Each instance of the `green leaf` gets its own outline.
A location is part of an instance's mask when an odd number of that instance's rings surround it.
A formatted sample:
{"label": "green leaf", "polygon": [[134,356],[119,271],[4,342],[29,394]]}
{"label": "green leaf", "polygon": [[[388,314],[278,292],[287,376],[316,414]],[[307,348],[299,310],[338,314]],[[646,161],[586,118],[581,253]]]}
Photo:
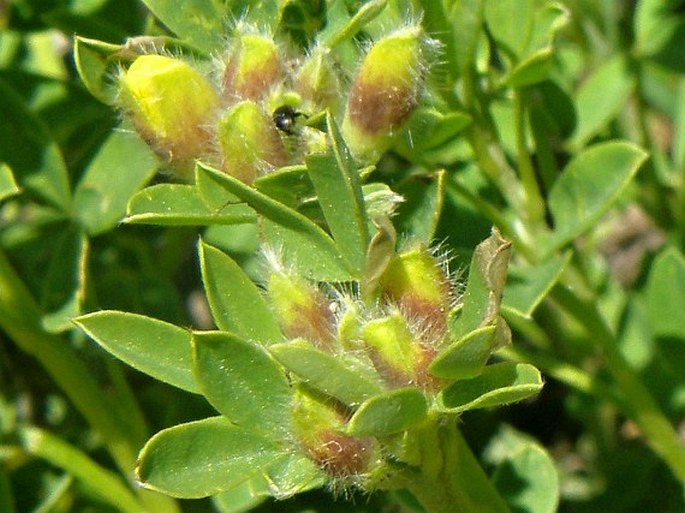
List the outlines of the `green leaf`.
{"label": "green leaf", "polygon": [[86,292],[86,271],[89,252],[89,241],[79,227],[71,225],[55,236],[57,243],[52,251],[47,274],[43,281],[43,289],[41,297],[43,310],[47,312],[42,321],[43,328],[50,332],[56,333],[73,329],[72,319],[82,313],[82,305]]}
{"label": "green leaf", "polygon": [[484,367],[492,351],[496,327],[492,325],[474,330],[448,346],[438,354],[429,367],[429,372],[435,376],[454,379],[466,379],[478,375]]}
{"label": "green leaf", "polygon": [[[444,113],[436,107],[423,107],[419,106],[412,114],[408,122],[408,126],[403,136],[401,148],[403,152],[408,153],[416,158],[424,151],[438,146],[451,140],[472,122],[472,118],[468,114],[457,111],[451,111]],[[414,153],[420,153],[415,157]]]}
{"label": "green leaf", "polygon": [[151,179],[158,167],[158,159],[145,143],[136,135],[130,132],[114,131],[104,143],[87,168],[75,191],[74,198],[75,210],[82,224],[92,236],[113,228],[126,213],[126,206],[132,195]]}
{"label": "green leaf", "polygon": [[224,47],[224,25],[227,14],[222,2],[211,0],[185,0],[181,9],[179,4],[172,0],[142,0],[152,13],[179,37],[188,41],[200,50],[207,54],[217,51]]}
{"label": "green leaf", "polygon": [[475,329],[480,327],[497,324],[501,297],[505,283],[511,243],[502,239],[499,233],[494,231],[491,236],[476,247],[469,270],[469,276],[464,296],[462,309],[456,321],[452,323],[451,332],[453,337],[459,339]]}
{"label": "green leaf", "polygon": [[106,310],[85,315],[73,320],[76,324],[105,349],[129,365],[155,378],[190,392],[200,393],[200,389],[192,373],[191,332],[165,322],[136,314]]}
{"label": "green leaf", "polygon": [[268,483],[263,476],[257,475],[224,492],[212,496],[212,503],[219,513],[246,513],[266,500],[270,496]]}
{"label": "green leaf", "polygon": [[264,476],[268,483],[270,494],[279,500],[283,500],[305,491],[320,487],[325,483],[325,477],[321,470],[313,463],[311,459],[304,455],[299,453],[293,452],[282,457],[267,468],[264,472]]}
{"label": "green leaf", "polygon": [[368,367],[363,366],[361,362],[351,357],[345,358],[325,353],[312,347],[304,341],[298,341],[285,344],[272,345],[269,349],[275,358],[291,371],[300,377],[306,384],[331,396],[351,406],[356,405],[382,392],[382,387],[378,379]]}
{"label": "green leaf", "polygon": [[634,18],[635,44],[634,51],[635,55],[641,58],[648,58],[671,70],[682,73],[685,69],[680,49],[685,45],[685,22],[678,2],[670,0],[641,0],[637,5]]}
{"label": "green leaf", "polygon": [[558,507],[560,491],[560,484],[559,475],[553,460],[542,447],[535,443],[527,442],[509,453],[507,458],[498,465],[493,477],[494,484],[513,511],[519,511],[529,513],[555,513]]}
{"label": "green leaf", "polygon": [[176,497],[189,498],[202,498],[231,489],[255,476],[281,456],[283,449],[259,435],[234,425],[222,417],[213,417],[168,428],[158,433],[150,439],[141,452],[136,472],[138,479],[144,487]]}
{"label": "green leaf", "polygon": [[625,105],[627,99],[633,90],[635,79],[629,67],[628,59],[623,55],[619,54],[604,62],[579,88],[575,96],[575,103],[577,114],[577,124],[576,129],[569,143],[573,148],[580,149],[609,123]]}
{"label": "green leaf", "polygon": [[296,165],[279,169],[275,171],[259,177],[255,180],[253,184],[256,189],[268,196],[292,208],[298,208],[305,198],[310,198],[316,194],[311,180],[307,171],[307,167],[303,165]]}
{"label": "green leaf", "polygon": [[119,476],[99,465],[83,452],[59,438],[45,431],[35,428],[24,428],[20,433],[22,445],[28,453],[44,459],[57,467],[62,469],[75,477],[97,497],[117,510],[128,513],[138,513],[144,509],[133,493]]}
{"label": "green leaf", "polygon": [[167,226],[202,226],[216,224],[242,224],[255,222],[256,218],[253,210],[243,204],[229,204],[220,209],[212,210],[203,202],[196,187],[190,185],[176,184],[158,184],[146,188],[135,194],[129,202],[125,222],[133,224],[147,224]]}
{"label": "green leaf", "polygon": [[349,421],[346,431],[353,436],[384,436],[404,431],[421,422],[427,417],[428,405],[425,395],[420,390],[411,387],[394,390],[375,396],[362,404]]}
{"label": "green leaf", "polygon": [[659,254],[651,266],[646,289],[647,307],[647,313],[651,330],[656,337],[666,337],[685,338],[685,318],[683,314],[685,310],[685,258],[676,248],[667,248]]}
{"label": "green leaf", "polygon": [[481,408],[490,408],[520,401],[538,393],[543,385],[539,371],[530,364],[516,364],[508,362],[504,362],[487,366],[479,376],[471,379],[456,382],[445,389],[439,394],[438,401],[440,409],[455,413]]}
{"label": "green leaf", "polygon": [[283,339],[276,319],[259,289],[245,273],[238,264],[223,252],[201,241],[199,245],[199,252],[203,284],[214,320],[221,330],[230,331],[244,338],[263,344],[270,344]]}
{"label": "green leaf", "polygon": [[16,183],[13,173],[10,167],[4,163],[0,163],[0,203],[7,198],[19,193],[20,189]]}
{"label": "green leaf", "polygon": [[74,41],[74,61],[81,80],[90,93],[99,100],[109,105],[115,105],[118,97],[116,85],[111,80],[112,73],[116,70],[117,59],[113,58],[122,48],[121,46],[77,36]]}
{"label": "green leaf", "polygon": [[427,246],[434,241],[444,201],[445,189],[445,171],[441,170],[431,176],[412,176],[395,187],[396,192],[402,196],[405,201],[399,205],[397,215],[393,220],[394,224],[399,232],[407,236],[410,240],[422,243]]}
{"label": "green leaf", "polygon": [[534,9],[533,0],[500,0],[496,2],[486,2],[485,11],[485,19],[492,36],[503,49],[505,54],[512,54],[517,57],[523,57],[534,22]]}
{"label": "green leaf", "polygon": [[286,439],[290,427],[290,413],[292,394],[289,384],[282,369],[263,348],[255,343],[245,341],[232,334],[223,332],[195,332],[193,336],[193,370],[204,395],[217,410],[234,424],[274,440]]}
{"label": "green leaf", "polygon": [[266,242],[273,247],[277,248],[287,262],[309,278],[319,281],[349,281],[353,278],[348,269],[334,242],[325,232],[306,217],[230,176],[198,163],[198,173],[207,173],[209,178],[213,179],[217,186],[224,188],[244,201],[262,216],[261,224]]}
{"label": "green leaf", "polygon": [[552,63],[553,52],[551,48],[544,48],[531,55],[516,65],[507,78],[506,82],[510,87],[518,88],[527,86],[544,81],[548,76]]}
{"label": "green leaf", "polygon": [[333,31],[328,31],[321,42],[325,45],[332,48],[344,41],[351,39],[371,21],[377,17],[386,7],[387,0],[370,0],[362,5],[357,11],[354,16],[350,19],[342,26]]}
{"label": "green leaf", "polygon": [[310,177],[314,185],[322,211],[341,255],[345,258],[355,277],[359,278],[364,270],[366,251],[369,242],[368,223],[358,171],[352,158],[330,113],[327,113],[328,132],[327,137],[327,150],[325,154],[312,154],[305,158]]}
{"label": "green leaf", "polygon": [[69,212],[71,208],[71,196],[67,171],[62,154],[58,146],[53,140],[46,126],[28,108],[17,93],[1,79],[0,81],[0,141],[5,141],[0,147],[0,160],[11,168],[20,187],[34,194],[65,212]]}
{"label": "green leaf", "polygon": [[551,253],[591,228],[597,221],[615,202],[647,158],[647,154],[639,148],[626,142],[607,142],[590,147],[575,157],[567,166],[550,191],[548,202],[550,211],[554,220],[554,233],[541,245],[544,252]]}
{"label": "green leaf", "polygon": [[557,282],[566,268],[572,256],[571,251],[556,255],[544,262],[533,265],[520,263],[510,267],[503,297],[503,307],[514,311],[525,318],[530,318],[536,309]]}

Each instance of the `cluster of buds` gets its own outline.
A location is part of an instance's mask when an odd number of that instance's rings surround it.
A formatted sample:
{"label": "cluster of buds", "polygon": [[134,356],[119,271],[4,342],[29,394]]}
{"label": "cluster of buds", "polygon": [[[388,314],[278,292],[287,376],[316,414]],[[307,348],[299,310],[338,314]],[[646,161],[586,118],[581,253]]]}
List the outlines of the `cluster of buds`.
{"label": "cluster of buds", "polygon": [[[331,289],[326,290],[279,265],[274,265],[266,280],[266,292],[273,311],[289,344],[306,347],[352,363],[353,368],[362,369],[381,390],[389,391],[412,387],[431,397],[438,393],[444,381],[428,373],[428,369],[436,354],[449,342],[448,317],[457,300],[455,289],[443,258],[424,247],[416,247],[394,255],[378,279],[370,298],[364,301]],[[293,407],[294,426],[299,445],[320,468],[334,478],[354,481],[372,473],[382,460],[378,443],[374,437],[354,436],[348,432],[348,422],[359,404],[348,404],[308,386],[306,381],[297,385]]]}
{"label": "cluster of buds", "polygon": [[305,155],[321,147],[324,135],[306,124],[307,119],[327,110],[343,118],[343,133],[351,150],[362,164],[373,163],[391,144],[393,139],[419,102],[430,41],[418,26],[409,26],[381,39],[371,46],[358,69],[347,96],[341,89],[344,81],[329,48],[317,45],[303,58],[288,59],[273,38],[239,23],[228,49],[216,60],[220,69],[203,73],[199,67],[177,56],[161,55],[141,55],[118,77],[121,106],[141,135],[179,177],[188,179],[195,161],[201,159],[248,183],[278,167],[302,162]]}

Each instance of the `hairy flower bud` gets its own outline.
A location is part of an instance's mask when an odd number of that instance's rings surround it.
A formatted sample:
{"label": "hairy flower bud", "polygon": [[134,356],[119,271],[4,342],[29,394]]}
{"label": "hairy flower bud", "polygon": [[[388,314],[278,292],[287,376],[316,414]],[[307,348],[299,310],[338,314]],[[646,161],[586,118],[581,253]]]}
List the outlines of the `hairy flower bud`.
{"label": "hairy flower bud", "polygon": [[218,133],[219,146],[222,154],[222,168],[229,174],[250,185],[255,178],[263,174],[272,168],[285,165],[287,158],[286,151],[277,130],[269,116],[255,103],[251,101],[244,101],[232,107],[219,122]]}
{"label": "hairy flower bud", "polygon": [[448,277],[436,258],[426,248],[416,248],[393,257],[380,278],[379,283],[384,297],[398,305],[401,311],[411,319],[419,324],[428,342],[440,342],[446,331],[447,320],[450,301],[450,287]]}
{"label": "hairy flower bud", "polygon": [[369,466],[374,450],[373,440],[366,438],[356,438],[344,434],[345,415],[335,404],[316,394],[300,386],[296,391],[293,409],[293,423],[299,443],[313,461],[323,470],[330,475],[337,478],[348,478],[365,472]]}
{"label": "hairy flower bud", "polygon": [[379,374],[390,386],[404,386],[416,382],[415,363],[419,355],[417,343],[404,318],[398,312],[386,317],[370,321],[362,327],[361,336],[364,343],[371,349],[370,357]]}
{"label": "hairy flower bud", "polygon": [[159,155],[180,171],[188,173],[195,159],[207,153],[211,148],[211,134],[209,129],[215,112],[219,105],[218,97],[209,81],[198,71],[182,60],[162,55],[144,55],[137,58],[129,68],[120,75],[120,93],[124,109],[130,115],[135,126],[142,136]]}
{"label": "hairy flower bud", "polygon": [[375,43],[365,57],[357,73],[349,95],[342,129],[346,141],[357,157],[374,162],[388,148],[395,131],[408,119],[418,102],[422,87],[423,50],[424,38],[419,27],[408,27],[386,37]]}
{"label": "hairy flower bud", "polygon": [[328,57],[328,50],[323,48],[317,48],[300,67],[295,78],[295,87],[299,94],[305,99],[313,103],[316,108],[322,110],[329,108],[334,108],[339,101],[340,93],[340,86],[337,75]]}
{"label": "hairy flower bud", "polygon": [[267,286],[267,292],[284,334],[289,338],[304,338],[320,349],[331,350],[335,332],[333,313],[329,307],[329,302],[323,293],[299,276],[293,276],[278,272],[273,272],[269,278]]}
{"label": "hairy flower bud", "polygon": [[237,38],[228,58],[222,78],[223,93],[229,98],[259,100],[265,97],[269,91],[282,77],[282,65],[277,46],[272,39],[259,34],[249,33],[243,33]]}

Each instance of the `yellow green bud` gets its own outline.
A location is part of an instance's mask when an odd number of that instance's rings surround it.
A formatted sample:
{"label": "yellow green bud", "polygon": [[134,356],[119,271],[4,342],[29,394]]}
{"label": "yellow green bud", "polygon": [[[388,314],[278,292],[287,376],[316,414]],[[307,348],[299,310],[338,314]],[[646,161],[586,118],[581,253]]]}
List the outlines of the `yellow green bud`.
{"label": "yellow green bud", "polygon": [[340,86],[337,75],[328,56],[328,50],[323,48],[317,48],[300,67],[295,78],[295,88],[303,98],[313,103],[317,110],[322,110],[335,107],[340,99]]}
{"label": "yellow green bud", "polygon": [[270,117],[255,103],[251,101],[243,101],[232,107],[218,123],[218,137],[222,158],[222,167],[224,171],[249,185],[259,176],[267,172],[272,168],[285,165],[287,158],[286,152],[279,134]]}
{"label": "yellow green bud", "polygon": [[335,324],[334,314],[329,306],[329,301],[323,293],[303,278],[279,272],[273,272],[269,278],[267,286],[267,293],[280,324],[283,333],[290,339],[301,338],[305,339],[320,349],[330,350],[334,342]]}
{"label": "yellow green bud", "polygon": [[277,46],[272,39],[259,34],[245,33],[239,36],[228,58],[222,79],[224,93],[229,98],[258,100],[264,98],[273,86],[282,79],[283,70]]}
{"label": "yellow green bud", "polygon": [[415,363],[420,354],[420,349],[404,318],[398,312],[386,317],[370,321],[362,327],[361,336],[364,343],[371,349],[370,357],[380,376],[391,386],[403,386],[416,383]]}
{"label": "yellow green bud", "polygon": [[429,342],[439,343],[446,331],[447,320],[450,302],[450,289],[448,277],[436,258],[426,248],[417,248],[394,256],[380,277],[379,282],[383,296],[397,305],[404,314],[413,321],[418,323],[425,339]]}
{"label": "yellow green bud", "polygon": [[356,438],[343,434],[345,422],[345,412],[336,407],[335,403],[300,386],[296,391],[292,413],[295,435],[301,446],[309,456],[320,468],[333,477],[340,478],[352,477],[365,472],[368,468],[374,452],[374,441],[368,438]]}
{"label": "yellow green bud", "polygon": [[218,97],[209,81],[198,71],[180,59],[159,55],[144,55],[137,58],[129,68],[120,75],[120,92],[124,110],[132,119],[135,126],[142,136],[158,154],[179,170],[189,172],[195,160],[211,150],[212,133],[208,128],[219,105]]}
{"label": "yellow green bud", "polygon": [[348,99],[342,130],[346,141],[357,157],[363,160],[374,161],[390,146],[394,134],[408,118],[418,103],[422,88],[422,74],[424,65],[423,48],[425,39],[419,27],[409,27],[383,38],[375,43],[365,57],[355,77]]}

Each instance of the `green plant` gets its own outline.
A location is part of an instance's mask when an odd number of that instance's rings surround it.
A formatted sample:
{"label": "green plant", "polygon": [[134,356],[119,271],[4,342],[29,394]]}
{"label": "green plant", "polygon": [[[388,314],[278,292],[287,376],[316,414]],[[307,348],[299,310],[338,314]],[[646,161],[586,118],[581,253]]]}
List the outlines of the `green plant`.
{"label": "green plant", "polygon": [[[560,497],[567,511],[680,510],[685,454],[674,425],[682,418],[679,345],[685,333],[680,317],[684,262],[680,250],[683,148],[681,64],[677,56],[683,17],[665,0],[600,5],[579,1],[431,1],[230,2],[150,0],[128,17],[104,1],[90,7],[53,4],[47,12],[28,0],[9,3],[0,102],[8,121],[0,122],[1,143],[0,326],[17,347],[36,358],[83,421],[57,414],[24,419],[13,391],[2,395],[5,477],[0,483],[0,503],[13,512],[12,491],[28,481],[17,470],[39,457],[66,474],[34,486],[47,494],[41,508],[88,508],[91,503],[121,511],[179,511],[191,506],[165,496],[213,499],[198,504],[224,512],[293,507],[323,486],[342,496],[375,492],[368,508],[398,507],[408,511],[555,511]],[[553,460],[535,439],[505,425],[528,405],[494,408],[535,396],[543,388],[539,367],[566,400],[565,425],[553,427],[584,465],[581,473]],[[652,267],[633,255],[633,275],[611,272],[621,253],[601,243],[619,237],[630,205],[641,205],[637,220],[647,219],[637,257],[657,251]],[[44,25],[78,33],[73,46],[74,65],[91,98],[76,86],[76,79],[30,30]],[[663,144],[650,124],[666,113],[673,146]],[[89,338],[122,361],[175,389],[141,377],[100,353]],[[553,412],[530,421],[532,435],[540,437]],[[8,376],[9,390],[36,389]],[[88,444],[81,435],[91,429],[102,441]],[[52,123],[51,112],[80,114]],[[630,429],[639,434],[640,444],[620,435]],[[645,488],[659,479],[660,495]],[[135,395],[130,380],[143,384]]]}

